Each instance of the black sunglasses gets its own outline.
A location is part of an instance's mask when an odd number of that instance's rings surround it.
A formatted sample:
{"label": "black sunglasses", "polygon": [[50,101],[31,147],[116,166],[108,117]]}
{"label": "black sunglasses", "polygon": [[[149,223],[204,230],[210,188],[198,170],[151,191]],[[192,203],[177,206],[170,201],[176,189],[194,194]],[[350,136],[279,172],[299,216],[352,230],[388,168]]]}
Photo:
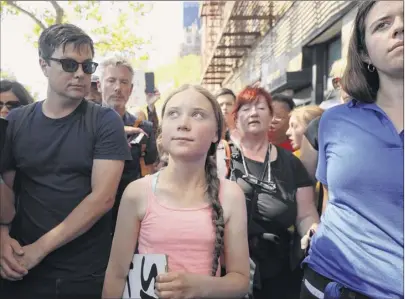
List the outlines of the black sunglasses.
{"label": "black sunglasses", "polygon": [[10,101],[5,103],[1,102],[0,103],[0,111],[4,106],[9,110],[11,110],[17,108],[21,106],[21,103],[17,101]]}
{"label": "black sunglasses", "polygon": [[87,60],[81,63],[78,62],[73,59],[69,58],[62,59],[52,58],[48,58],[49,60],[58,62],[61,64],[62,68],[65,72],[73,73],[77,71],[79,67],[79,65],[82,65],[83,72],[87,74],[93,74],[96,70],[98,65],[99,64],[90,60]]}

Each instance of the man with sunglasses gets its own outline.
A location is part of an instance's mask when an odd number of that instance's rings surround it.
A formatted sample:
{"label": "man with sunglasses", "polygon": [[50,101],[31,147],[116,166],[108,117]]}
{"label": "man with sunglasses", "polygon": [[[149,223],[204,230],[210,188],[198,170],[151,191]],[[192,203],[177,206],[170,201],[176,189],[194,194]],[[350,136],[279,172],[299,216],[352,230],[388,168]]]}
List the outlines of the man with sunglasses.
{"label": "man with sunglasses", "polygon": [[[6,163],[1,167],[0,172],[6,184],[13,189],[16,196],[15,216],[9,213],[0,219],[1,239],[0,273],[3,279],[2,298],[100,298],[111,244],[111,215],[109,211],[113,205],[118,184],[123,170],[124,160],[131,159],[122,121],[113,110],[84,100],[90,89],[92,74],[96,71],[97,63],[93,62],[94,50],[92,39],[78,27],[68,24],[57,24],[44,30],[39,39],[39,61],[41,69],[48,80],[47,99],[12,111],[7,118],[9,122],[4,153]],[[6,198],[11,203],[13,198]]]}

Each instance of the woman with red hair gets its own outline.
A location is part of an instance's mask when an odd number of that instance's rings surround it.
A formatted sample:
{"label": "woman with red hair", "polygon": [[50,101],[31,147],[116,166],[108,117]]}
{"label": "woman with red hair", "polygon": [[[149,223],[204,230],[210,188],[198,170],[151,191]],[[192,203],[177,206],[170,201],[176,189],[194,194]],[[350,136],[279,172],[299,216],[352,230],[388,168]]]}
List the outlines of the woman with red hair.
{"label": "woman with red hair", "polygon": [[319,219],[314,203],[314,196],[313,183],[299,159],[290,152],[280,147],[270,144],[267,137],[268,130],[273,114],[270,94],[261,88],[247,87],[237,96],[233,112],[233,120],[240,136],[240,140],[232,152],[230,179],[236,182],[244,190],[247,206],[250,257],[256,265],[255,276],[253,284],[253,298],[279,299],[298,298],[302,276],[299,267],[303,252],[298,244],[300,239],[305,247],[310,231],[316,230]]}

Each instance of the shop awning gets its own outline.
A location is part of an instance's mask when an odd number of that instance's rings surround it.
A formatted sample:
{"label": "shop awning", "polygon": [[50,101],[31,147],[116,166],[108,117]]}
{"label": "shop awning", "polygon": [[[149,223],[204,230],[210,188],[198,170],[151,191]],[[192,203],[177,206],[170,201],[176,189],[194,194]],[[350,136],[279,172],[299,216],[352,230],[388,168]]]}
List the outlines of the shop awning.
{"label": "shop awning", "polygon": [[272,81],[268,86],[270,93],[278,93],[283,91],[289,89],[296,91],[311,86],[312,82],[312,68],[308,68],[301,71],[291,72],[285,72],[280,76]]}

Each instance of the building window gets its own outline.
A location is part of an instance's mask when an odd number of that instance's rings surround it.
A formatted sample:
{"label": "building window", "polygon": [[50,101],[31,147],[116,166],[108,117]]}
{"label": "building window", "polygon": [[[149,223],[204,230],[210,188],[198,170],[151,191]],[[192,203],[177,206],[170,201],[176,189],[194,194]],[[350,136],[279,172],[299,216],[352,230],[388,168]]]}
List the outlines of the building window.
{"label": "building window", "polygon": [[325,77],[327,78],[327,84],[326,89],[328,90],[333,89],[332,82],[332,78],[330,78],[330,74],[333,64],[337,61],[341,59],[342,55],[341,56],[342,48],[341,36],[339,35],[339,36],[334,38],[326,43],[326,69],[327,73]]}
{"label": "building window", "polygon": [[340,60],[341,58],[342,45],[341,41],[341,37],[339,36],[339,37],[334,39],[327,43],[327,68],[328,72],[330,71],[332,66],[334,62]]}
{"label": "building window", "polygon": [[190,35],[189,34],[186,38],[186,42],[187,44],[191,44],[192,43],[192,39]]}

